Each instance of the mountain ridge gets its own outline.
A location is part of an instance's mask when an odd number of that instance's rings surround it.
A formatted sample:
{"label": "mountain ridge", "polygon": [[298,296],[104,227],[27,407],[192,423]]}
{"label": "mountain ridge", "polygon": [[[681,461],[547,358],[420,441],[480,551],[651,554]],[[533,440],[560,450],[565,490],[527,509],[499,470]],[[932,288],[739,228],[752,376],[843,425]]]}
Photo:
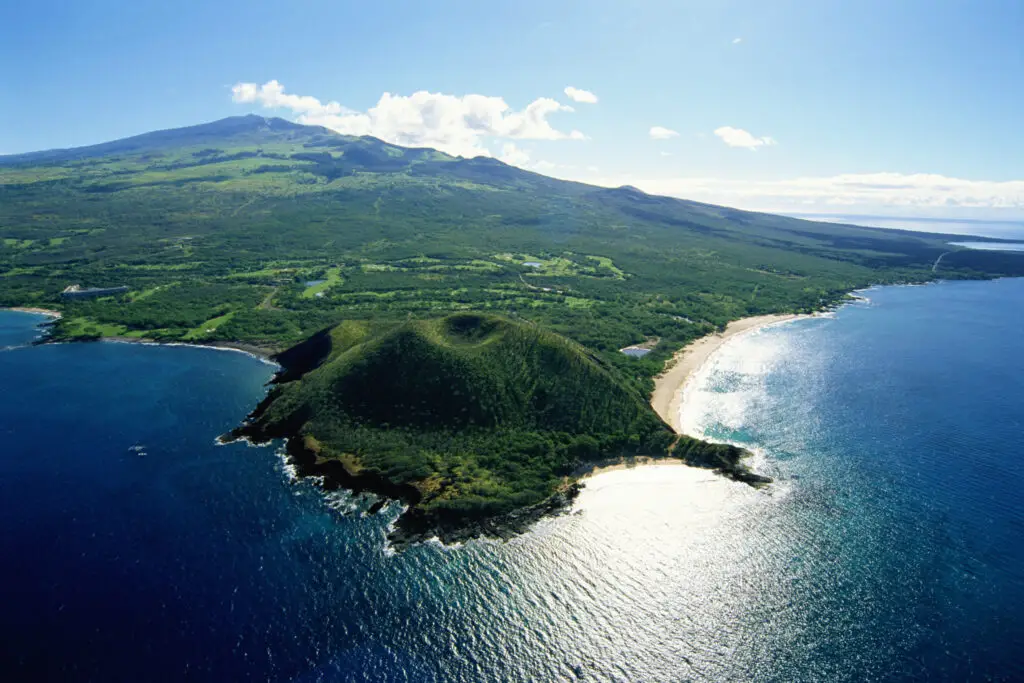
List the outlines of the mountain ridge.
{"label": "mountain ridge", "polygon": [[93,158],[110,154],[154,151],[181,144],[200,144],[204,141],[220,140],[265,129],[277,132],[294,131],[305,129],[319,129],[323,134],[340,135],[325,128],[294,123],[279,117],[265,117],[254,114],[227,117],[206,123],[157,130],[99,143],[65,148],[55,148],[0,156],[0,166],[41,162],[58,163],[64,161]]}
{"label": "mountain ridge", "polygon": [[[55,148],[0,156],[0,167],[41,162],[51,163],[100,157],[110,154],[156,151],[177,145],[213,142],[263,130],[281,134],[325,136],[340,143],[362,142],[417,153],[436,153],[477,166],[500,168],[509,175],[528,174],[569,186],[578,186],[597,191],[603,190],[615,195],[673,202],[685,207],[727,211],[740,215],[782,217],[768,212],[739,209],[667,195],[652,194],[628,184],[615,187],[609,187],[557,178],[509,164],[491,156],[481,155],[471,157],[451,156],[429,147],[407,147],[388,142],[371,135],[354,136],[342,134],[322,126],[297,123],[283,118],[251,113],[231,116],[203,123],[157,130],[99,143],[65,148]],[[962,237],[957,235],[865,226],[854,226],[862,230],[910,234],[927,234],[953,238]],[[1011,241],[994,238],[979,238],[985,241],[1000,242]],[[792,218],[815,223],[810,218]],[[837,223],[837,227],[853,224]]]}

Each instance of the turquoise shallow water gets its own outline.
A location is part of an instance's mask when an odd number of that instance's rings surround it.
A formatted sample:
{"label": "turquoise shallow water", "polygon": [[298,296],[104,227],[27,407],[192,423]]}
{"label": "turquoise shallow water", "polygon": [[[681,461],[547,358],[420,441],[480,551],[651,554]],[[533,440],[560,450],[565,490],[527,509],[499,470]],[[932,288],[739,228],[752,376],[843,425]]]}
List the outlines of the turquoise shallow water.
{"label": "turquoise shallow water", "polygon": [[869,302],[843,308],[834,317],[801,321],[735,339],[702,370],[683,407],[691,429],[756,447],[759,466],[780,478],[768,495],[708,479],[696,489],[680,468],[643,468],[594,478],[573,514],[542,522],[534,532],[509,543],[472,543],[454,550],[426,544],[395,556],[382,546],[386,527],[400,511],[392,505],[373,518],[358,514],[370,501],[319,493],[311,484],[293,482],[273,449],[213,443],[257,402],[273,368],[242,354],[187,348],[108,344],[26,347],[39,317],[0,311],[0,406],[0,660],[7,679],[120,680],[594,680],[1015,680],[1024,678],[1019,652],[1024,651],[1024,513],[1020,500],[1024,463],[1017,455],[1024,410],[1024,280],[870,290]]}

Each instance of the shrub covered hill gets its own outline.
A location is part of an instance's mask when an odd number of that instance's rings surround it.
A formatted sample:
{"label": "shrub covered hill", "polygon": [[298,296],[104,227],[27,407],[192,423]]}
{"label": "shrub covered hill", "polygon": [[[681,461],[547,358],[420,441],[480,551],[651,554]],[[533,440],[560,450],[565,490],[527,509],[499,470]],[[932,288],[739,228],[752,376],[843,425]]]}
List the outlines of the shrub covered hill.
{"label": "shrub covered hill", "polygon": [[[270,394],[235,435],[258,440],[288,436],[290,452],[304,474],[323,474],[328,482],[404,500],[411,507],[399,520],[392,540],[402,542],[436,535],[449,542],[484,533],[496,536],[514,532],[548,510],[564,504],[575,492],[574,475],[598,459],[628,455],[665,455],[677,438],[648,405],[646,397],[606,364],[575,342],[526,322],[486,314],[460,313],[440,318],[391,324],[346,322],[318,334],[278,356],[283,367]],[[678,454],[752,483],[767,481],[746,471],[739,462],[740,450],[684,438]]]}

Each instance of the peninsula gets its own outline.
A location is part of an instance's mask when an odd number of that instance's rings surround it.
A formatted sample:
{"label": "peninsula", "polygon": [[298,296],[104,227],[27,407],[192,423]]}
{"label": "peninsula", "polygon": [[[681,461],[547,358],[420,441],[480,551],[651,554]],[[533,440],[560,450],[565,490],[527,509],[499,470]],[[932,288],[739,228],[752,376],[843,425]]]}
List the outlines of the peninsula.
{"label": "peninsula", "polygon": [[622,379],[619,371],[571,340],[526,322],[489,314],[461,313],[434,319],[391,324],[348,322],[326,330],[277,356],[282,367],[268,396],[233,436],[258,441],[287,437],[289,453],[302,475],[322,475],[327,485],[368,491],[404,502],[410,507],[399,519],[390,541],[400,544],[436,537],[448,543],[481,535],[506,536],[522,530],[541,515],[564,507],[578,491],[578,476],[594,464],[612,458],[676,456],[695,465],[714,469],[756,486],[769,480],[745,470],[740,449],[677,436],[652,410],[643,394]]}

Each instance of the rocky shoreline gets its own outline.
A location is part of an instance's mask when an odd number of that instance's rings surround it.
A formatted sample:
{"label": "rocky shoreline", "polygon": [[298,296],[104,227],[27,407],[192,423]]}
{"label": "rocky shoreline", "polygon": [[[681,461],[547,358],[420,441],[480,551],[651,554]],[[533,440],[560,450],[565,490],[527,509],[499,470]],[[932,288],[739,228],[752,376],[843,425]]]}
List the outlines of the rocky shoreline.
{"label": "rocky shoreline", "polygon": [[[414,544],[436,539],[445,544],[455,544],[483,537],[508,540],[527,531],[533,524],[545,517],[567,512],[582,488],[578,481],[572,482],[539,503],[496,516],[483,516],[474,518],[446,517],[415,507],[423,499],[420,491],[412,484],[395,484],[376,473],[352,472],[340,460],[321,458],[290,425],[270,434],[257,424],[258,418],[273,400],[273,390],[246,419],[245,423],[219,439],[223,444],[243,439],[255,444],[265,444],[276,439],[286,440],[285,452],[298,477],[319,477],[324,490],[346,489],[356,494],[366,492],[406,504],[408,508],[398,519],[387,538],[390,545],[398,549]],[[381,510],[382,501],[369,508],[371,514]]]}
{"label": "rocky shoreline", "polygon": [[[596,471],[615,465],[636,466],[672,462],[713,471],[727,478],[759,488],[771,482],[770,478],[754,473],[742,461],[748,452],[731,445],[711,444],[715,452],[698,457],[693,456],[698,449],[691,447],[688,452],[664,457],[646,457],[610,458],[583,464],[569,477],[566,485],[549,497],[535,504],[499,515],[470,518],[439,515],[416,507],[422,498],[420,491],[412,484],[396,484],[375,473],[352,472],[341,460],[323,458],[298,434],[297,425],[288,425],[269,434],[258,424],[259,417],[273,400],[273,389],[240,426],[220,439],[225,443],[243,439],[255,444],[265,444],[276,439],[284,439],[286,456],[299,477],[319,477],[324,490],[346,489],[356,494],[365,492],[403,503],[409,507],[397,520],[386,540],[396,549],[436,539],[447,545],[461,543],[482,537],[507,540],[524,533],[542,518],[567,513],[585,484],[582,479]],[[384,499],[368,509],[370,514],[377,513],[384,505]],[[692,444],[706,444],[691,439]]]}
{"label": "rocky shoreline", "polygon": [[460,543],[478,538],[509,540],[526,532],[542,518],[567,513],[584,485],[574,482],[546,499],[535,504],[500,515],[467,520],[449,521],[415,508],[409,510],[400,517],[388,539],[392,546],[401,547],[435,538],[445,544]]}
{"label": "rocky shoreline", "polygon": [[714,443],[692,438],[682,434],[671,451],[674,456],[680,458],[689,466],[711,470],[729,479],[760,489],[774,481],[769,477],[756,473],[748,467],[744,460],[751,454],[747,450],[730,444]]}
{"label": "rocky shoreline", "polygon": [[[201,342],[179,341],[162,341],[144,338],[116,336],[82,339],[56,339],[47,335],[33,342],[37,346],[67,343],[90,343],[99,342],[137,344],[160,346],[181,346],[238,352],[247,354],[265,361],[273,361],[278,351],[272,348],[258,345],[238,342]],[[51,321],[42,325],[52,325]]]}
{"label": "rocky shoreline", "polygon": [[430,504],[435,496],[422,488],[423,482],[415,480],[394,481],[375,469],[364,469],[357,456],[328,452],[316,436],[307,432],[315,408],[308,404],[287,410],[274,419],[267,419],[274,405],[291,384],[322,364],[329,356],[332,348],[330,332],[324,331],[285,351],[270,357],[280,366],[270,383],[270,390],[241,425],[222,437],[220,441],[244,440],[258,444],[278,439],[285,440],[285,454],[298,477],[317,477],[325,490],[344,488],[355,493],[370,492],[383,498],[368,509],[371,514],[380,510],[388,499],[408,506],[395,522],[388,536],[389,543],[397,548],[438,538],[445,545],[482,537],[508,539],[525,532],[541,518],[562,513],[568,510],[584,485],[582,481],[588,474],[605,467],[623,464],[641,464],[671,461],[713,471],[724,477],[759,488],[772,480],[754,472],[744,463],[749,452],[732,445],[711,443],[684,435],[676,435],[665,452],[649,455],[605,453],[603,458],[580,458],[567,464],[561,486],[538,502],[521,507],[508,506],[470,509]]}

